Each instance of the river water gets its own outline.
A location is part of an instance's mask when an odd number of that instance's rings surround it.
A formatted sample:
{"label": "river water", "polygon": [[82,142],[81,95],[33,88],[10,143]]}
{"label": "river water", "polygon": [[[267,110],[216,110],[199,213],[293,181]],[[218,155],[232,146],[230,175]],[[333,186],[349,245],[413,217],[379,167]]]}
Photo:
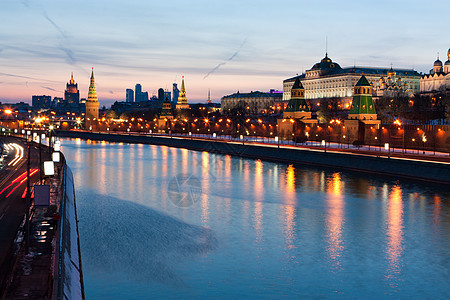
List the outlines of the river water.
{"label": "river water", "polygon": [[87,299],[212,298],[362,298],[450,298],[450,228],[450,187],[316,168],[309,168],[159,146],[85,141],[77,139],[64,139],[61,148],[73,172],[76,189],[85,287]]}

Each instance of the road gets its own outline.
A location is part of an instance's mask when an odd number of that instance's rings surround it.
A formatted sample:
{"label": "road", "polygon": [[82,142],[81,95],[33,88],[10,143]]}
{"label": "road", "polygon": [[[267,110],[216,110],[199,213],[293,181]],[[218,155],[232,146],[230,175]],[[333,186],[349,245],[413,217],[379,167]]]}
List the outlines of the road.
{"label": "road", "polygon": [[[4,153],[6,156],[0,168],[0,289],[2,289],[10,267],[13,261],[14,243],[19,228],[24,219],[26,212],[26,205],[27,169],[27,159],[26,144],[22,140],[10,137],[0,137],[0,141],[5,148]],[[31,186],[39,181],[39,151],[36,146],[32,146],[30,164]]]}

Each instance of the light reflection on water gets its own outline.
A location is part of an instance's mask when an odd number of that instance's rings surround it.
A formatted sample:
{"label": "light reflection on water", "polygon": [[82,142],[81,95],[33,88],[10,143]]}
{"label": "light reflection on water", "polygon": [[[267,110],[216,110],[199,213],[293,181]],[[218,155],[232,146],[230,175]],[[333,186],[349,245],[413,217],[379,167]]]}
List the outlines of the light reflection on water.
{"label": "light reflection on water", "polygon": [[[333,297],[337,296],[400,297],[448,298],[449,241],[449,191],[435,186],[422,186],[409,182],[398,182],[349,173],[287,165],[159,146],[71,140],[63,140],[63,151],[74,173],[77,192],[85,284],[88,298],[121,299],[140,299],[148,297],[180,298],[279,297]],[[167,192],[168,182],[179,174],[190,174],[200,179],[202,191],[198,201],[186,209],[171,203]],[[153,257],[145,255],[149,246]]]}

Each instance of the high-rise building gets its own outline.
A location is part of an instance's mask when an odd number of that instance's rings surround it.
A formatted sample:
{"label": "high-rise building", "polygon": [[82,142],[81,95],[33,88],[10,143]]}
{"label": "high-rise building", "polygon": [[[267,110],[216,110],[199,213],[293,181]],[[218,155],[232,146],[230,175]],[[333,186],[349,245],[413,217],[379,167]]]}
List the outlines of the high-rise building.
{"label": "high-rise building", "polygon": [[178,100],[176,105],[176,109],[188,109],[190,108],[187,100],[185,86],[184,80],[184,76],[182,76],[182,80],[181,91],[180,89]]}
{"label": "high-rise building", "polygon": [[163,88],[159,88],[158,91],[158,99],[161,103],[162,102],[165,100],[164,96],[164,92]]}
{"label": "high-rise building", "polygon": [[72,107],[78,107],[79,103],[80,95],[77,83],[76,84],[73,77],[73,73],[72,72],[70,81],[66,84],[66,88],[64,96],[64,104],[69,106]]}
{"label": "high-rise building", "polygon": [[172,104],[175,105],[176,105],[176,104],[178,100],[179,94],[179,90],[177,86],[177,83],[173,83],[173,92],[172,96],[173,96],[172,100]]}
{"label": "high-rise building", "polygon": [[135,87],[135,102],[141,102],[142,100],[142,88],[141,84],[136,84]]}
{"label": "high-rise building", "polygon": [[164,91],[164,99],[168,98],[169,100],[170,103],[172,98],[171,97],[171,92],[167,91]]}
{"label": "high-rise building", "polygon": [[149,99],[148,93],[147,91],[145,92],[141,92],[141,102],[148,101]]}
{"label": "high-rise building", "polygon": [[97,97],[94,76],[93,67],[92,70],[89,89],[88,98],[85,103],[86,111],[85,115],[86,119],[86,127],[88,128],[92,125],[94,120],[99,118],[98,117],[99,113],[98,114],[99,103]]}
{"label": "high-rise building", "polygon": [[126,102],[134,102],[134,91],[131,89],[126,89]]}
{"label": "high-rise building", "polygon": [[33,95],[32,98],[32,107],[35,108],[50,108],[52,103],[51,100],[51,96],[43,95]]}

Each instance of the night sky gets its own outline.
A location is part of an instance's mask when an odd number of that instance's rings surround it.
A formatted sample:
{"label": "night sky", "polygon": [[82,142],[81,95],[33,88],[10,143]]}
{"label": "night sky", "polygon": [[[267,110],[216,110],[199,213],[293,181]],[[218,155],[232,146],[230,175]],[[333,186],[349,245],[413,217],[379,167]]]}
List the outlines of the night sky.
{"label": "night sky", "polygon": [[73,71],[82,97],[87,97],[90,69],[94,66],[99,103],[108,106],[116,100],[125,100],[125,88],[134,88],[135,83],[141,83],[144,91],[155,94],[160,87],[171,90],[173,82],[181,83],[181,76],[185,75],[187,95],[190,102],[205,102],[209,88],[214,102],[218,102],[223,95],[241,91],[282,89],[282,80],[308,69],[325,55],[327,37],[329,57],[344,67],[353,65],[379,67],[413,68],[420,72],[429,72],[439,51],[442,62],[447,60],[446,53],[450,46],[449,32],[450,22],[448,1],[251,1],[177,1],[173,0],[159,1],[30,1],[2,0],[0,14],[0,99],[3,103],[21,101],[31,102],[31,95],[43,94],[62,97],[66,83]]}

